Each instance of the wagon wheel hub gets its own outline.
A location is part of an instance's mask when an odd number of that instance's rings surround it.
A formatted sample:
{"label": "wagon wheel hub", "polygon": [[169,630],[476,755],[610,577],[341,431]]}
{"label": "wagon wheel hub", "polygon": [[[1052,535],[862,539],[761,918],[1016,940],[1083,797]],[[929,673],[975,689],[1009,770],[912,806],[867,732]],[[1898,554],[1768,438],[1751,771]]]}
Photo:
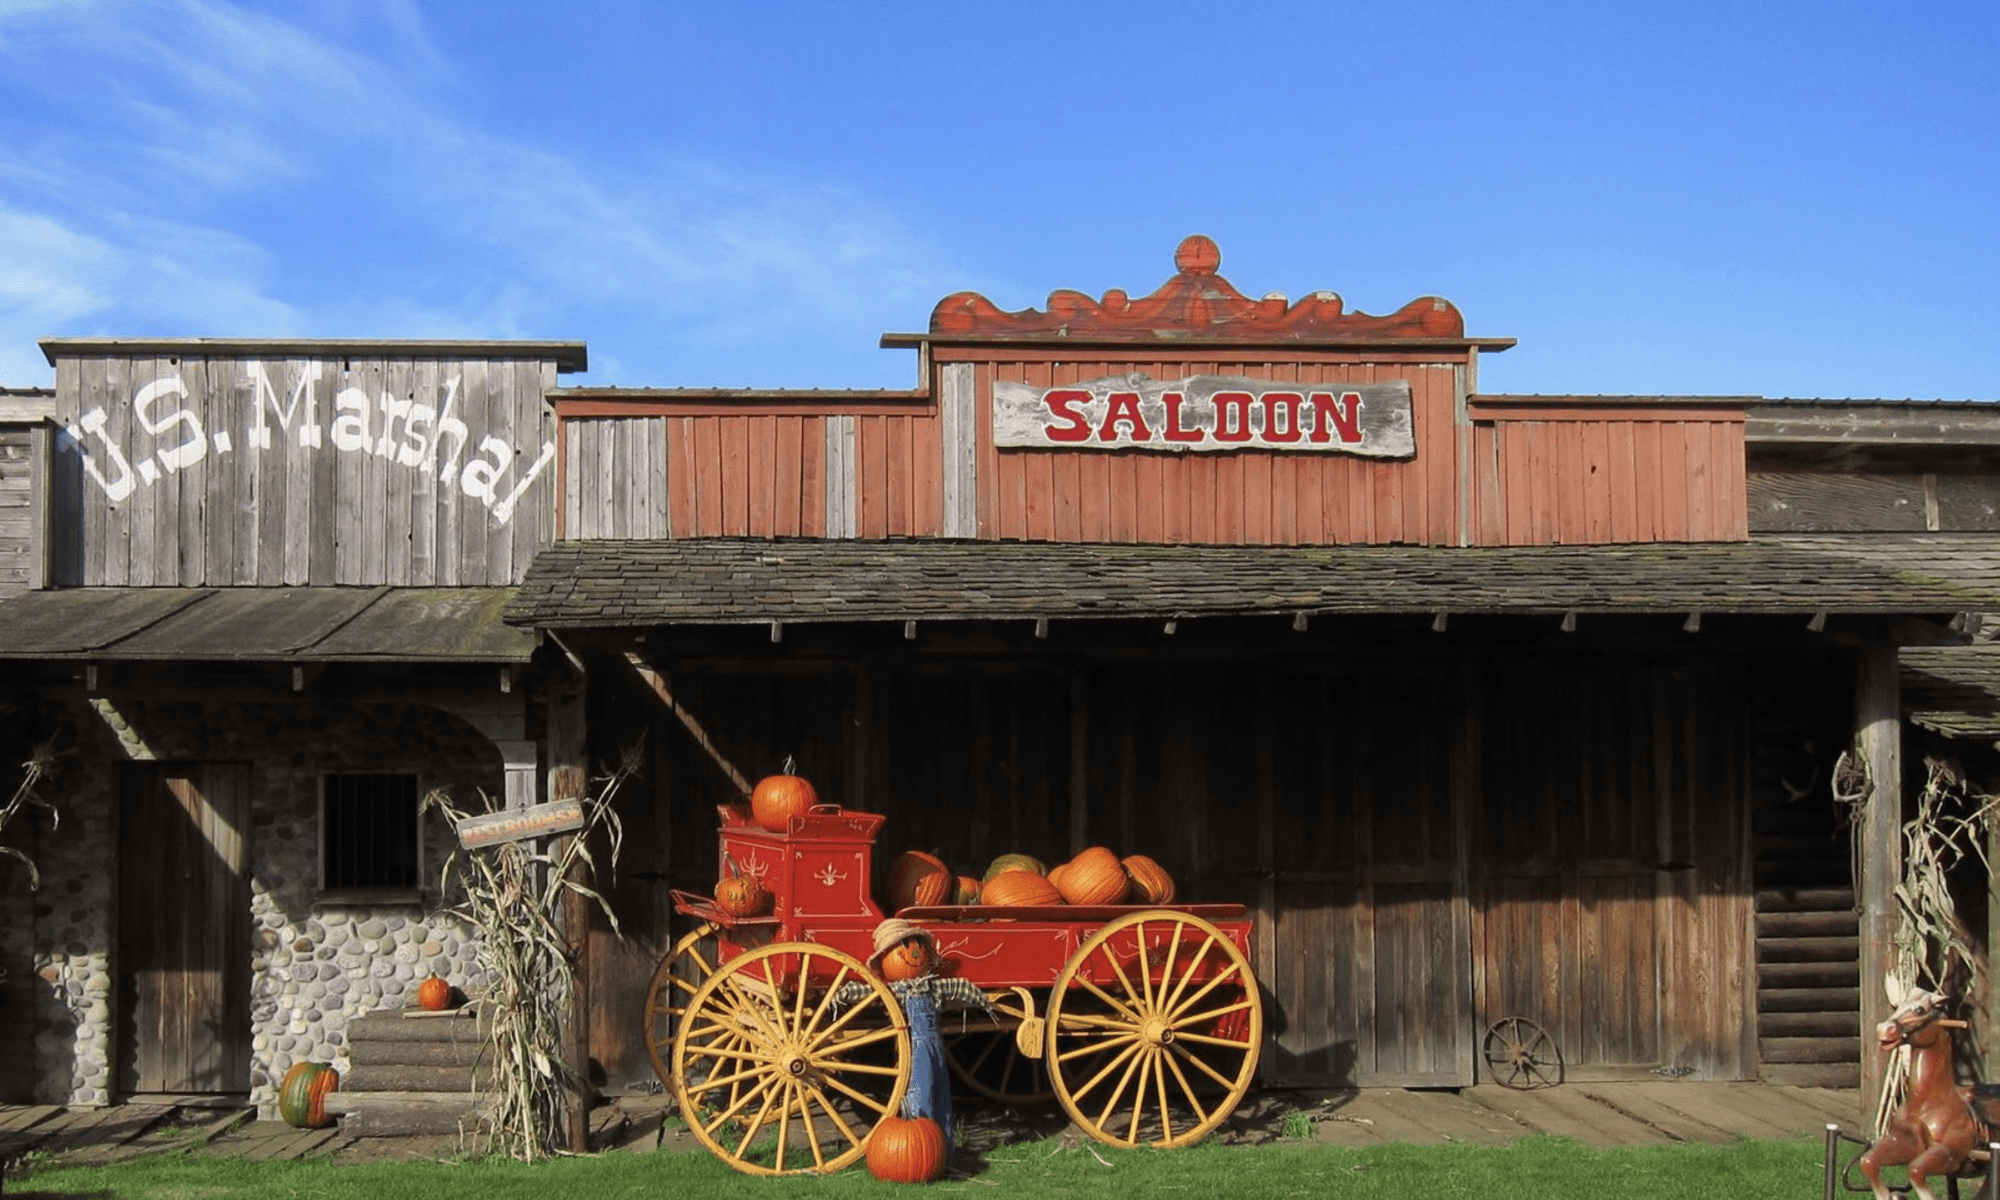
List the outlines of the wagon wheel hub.
{"label": "wagon wheel hub", "polygon": [[1174,1032],[1168,1021],[1163,1017],[1155,1015],[1146,1019],[1141,1025],[1140,1034],[1146,1045],[1156,1047],[1171,1044],[1174,1039]]}
{"label": "wagon wheel hub", "polygon": [[806,1074],[808,1067],[808,1062],[803,1056],[795,1055],[786,1060],[783,1067],[792,1077],[802,1077]]}

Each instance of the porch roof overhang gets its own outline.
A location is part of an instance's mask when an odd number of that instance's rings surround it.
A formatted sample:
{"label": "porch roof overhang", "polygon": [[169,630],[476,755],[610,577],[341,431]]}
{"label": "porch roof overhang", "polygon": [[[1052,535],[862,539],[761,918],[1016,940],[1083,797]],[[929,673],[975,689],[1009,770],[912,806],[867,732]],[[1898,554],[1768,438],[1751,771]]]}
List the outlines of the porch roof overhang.
{"label": "porch roof overhang", "polygon": [[513,588],[333,587],[256,588],[94,587],[28,592],[0,601],[0,659],[60,659],[72,661],[212,661],[435,663],[520,663],[530,658],[537,641],[536,633],[504,624],[500,613],[513,594]]}
{"label": "porch roof overhang", "polygon": [[1910,721],[1948,737],[2000,742],[2000,644],[1984,642],[1965,646],[1904,648],[1901,655],[1900,670],[1904,715]]}
{"label": "porch roof overhang", "polygon": [[671,625],[1188,617],[1268,614],[1333,615],[1436,614],[1769,614],[1949,617],[2000,605],[2000,535],[1786,537],[1734,543],[1529,547],[1328,546],[1284,547],[1040,543],[929,539],[866,540],[721,538],[562,542],[539,553],[503,616],[509,623],[559,631]]}

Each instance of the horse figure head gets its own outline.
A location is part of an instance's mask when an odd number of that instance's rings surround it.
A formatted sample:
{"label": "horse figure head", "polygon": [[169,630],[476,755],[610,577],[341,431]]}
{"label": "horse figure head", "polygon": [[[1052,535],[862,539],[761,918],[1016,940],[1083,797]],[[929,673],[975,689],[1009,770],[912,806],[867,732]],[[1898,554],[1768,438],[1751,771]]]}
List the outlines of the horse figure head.
{"label": "horse figure head", "polygon": [[1949,997],[1944,993],[1902,986],[1892,977],[1884,981],[1894,1010],[1888,1018],[1877,1026],[1878,1045],[1886,1052],[1906,1044],[1914,1050],[1927,1049],[1949,1041],[1949,1029],[1965,1026],[1963,1022],[1946,1016]]}
{"label": "horse figure head", "polygon": [[1936,1200],[1925,1179],[1934,1174],[1953,1176],[1964,1172],[1981,1129],[1967,1097],[1955,1084],[1950,1031],[1967,1023],[1946,1015],[1949,998],[1945,993],[1925,991],[1891,977],[1883,982],[1893,1013],[1876,1028],[1879,1046],[1887,1053],[1906,1046],[1910,1057],[1906,1098],[1887,1123],[1880,1137],[1858,1161],[1878,1200],[1890,1200],[1890,1191],[1879,1175],[1884,1166],[1907,1165],[1912,1191],[1923,1200]]}

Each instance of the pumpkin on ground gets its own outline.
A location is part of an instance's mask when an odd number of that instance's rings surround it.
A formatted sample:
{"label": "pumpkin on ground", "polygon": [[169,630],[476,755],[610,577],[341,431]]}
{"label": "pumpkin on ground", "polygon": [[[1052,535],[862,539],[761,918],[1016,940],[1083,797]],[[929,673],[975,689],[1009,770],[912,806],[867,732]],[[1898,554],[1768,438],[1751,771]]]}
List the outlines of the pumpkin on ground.
{"label": "pumpkin on ground", "polygon": [[1025,854],[1007,853],[996,857],[988,867],[982,878],[982,883],[990,881],[1000,874],[1009,871],[1028,871],[1038,874],[1046,874],[1046,868],[1041,861]]}
{"label": "pumpkin on ground", "polygon": [[295,1128],[324,1129],[332,1126],[335,1120],[324,1111],[324,1096],[338,1090],[339,1075],[330,1064],[315,1062],[298,1062],[288,1070],[280,1085],[278,1103],[279,1115],[286,1124]]}
{"label": "pumpkin on ground", "polygon": [[1030,871],[1018,870],[1002,872],[986,882],[981,892],[981,905],[1005,907],[1047,905],[1063,904],[1062,894],[1046,876]]}
{"label": "pumpkin on ground", "polygon": [[750,802],[752,818],[762,828],[776,832],[785,832],[792,817],[806,815],[818,801],[816,791],[810,782],[799,776],[787,773],[765,777],[753,789]]}
{"label": "pumpkin on ground", "polygon": [[907,1118],[889,1114],[879,1122],[870,1136],[866,1157],[868,1169],[875,1178],[890,1182],[920,1183],[934,1181],[942,1175],[948,1159],[948,1149],[942,1128],[936,1121],[926,1117]]}
{"label": "pumpkin on ground", "polygon": [[955,878],[943,862],[931,854],[913,850],[898,855],[891,863],[887,883],[889,906],[891,912],[913,906],[926,906],[946,903],[955,886]]}
{"label": "pumpkin on ground", "polygon": [[961,875],[956,878],[953,903],[959,905],[971,905],[979,903],[982,882],[970,876]]}
{"label": "pumpkin on ground", "polygon": [[1125,870],[1117,855],[1106,847],[1094,846],[1083,850],[1064,866],[1061,879],[1055,880],[1064,900],[1072,905],[1112,905],[1124,902],[1129,886]]}
{"label": "pumpkin on ground", "polygon": [[1145,855],[1133,854],[1122,859],[1122,866],[1131,884],[1132,898],[1135,903],[1162,905],[1172,903],[1175,895],[1175,884],[1170,874],[1155,860]]}
{"label": "pumpkin on ground", "polygon": [[448,1009],[451,1004],[451,986],[445,979],[432,975],[420,984],[417,993],[417,1000],[419,1007],[426,1011],[438,1012]]}

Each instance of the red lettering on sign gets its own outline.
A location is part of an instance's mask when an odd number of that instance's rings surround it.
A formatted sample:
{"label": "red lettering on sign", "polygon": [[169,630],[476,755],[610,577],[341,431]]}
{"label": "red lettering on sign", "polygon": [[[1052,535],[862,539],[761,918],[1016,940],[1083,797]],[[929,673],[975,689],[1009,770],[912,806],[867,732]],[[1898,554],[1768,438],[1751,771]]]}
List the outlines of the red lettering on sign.
{"label": "red lettering on sign", "polygon": [[1309,440],[1316,443],[1328,442],[1331,438],[1326,424],[1330,416],[1343,443],[1358,443],[1363,440],[1359,419],[1360,395],[1355,392],[1342,392],[1337,398],[1331,393],[1312,393],[1311,400],[1314,411],[1314,425]]}
{"label": "red lettering on sign", "polygon": [[[1303,435],[1300,422],[1300,411],[1305,398],[1297,392],[1274,392],[1266,392],[1263,397],[1264,417],[1263,438],[1268,443],[1297,443]],[[1284,411],[1283,430],[1279,428],[1279,412]]]}
{"label": "red lettering on sign", "polygon": [[1117,424],[1122,421],[1127,422],[1132,426],[1132,441],[1148,441],[1152,436],[1140,413],[1138,393],[1132,392],[1114,392],[1109,395],[1106,415],[1098,430],[1098,440],[1106,442],[1116,441],[1117,435]]}
{"label": "red lettering on sign", "polygon": [[1190,429],[1181,425],[1181,407],[1184,401],[1183,393],[1176,391],[1167,391],[1163,393],[1166,410],[1166,427],[1163,435],[1166,441],[1191,443],[1202,441],[1205,435],[1204,430],[1198,427]]}
{"label": "red lettering on sign", "polygon": [[1247,391],[1217,392],[1213,398],[1217,409],[1215,439],[1220,442],[1235,443],[1249,442],[1254,437],[1250,422],[1253,397]]}
{"label": "red lettering on sign", "polygon": [[1044,393],[1044,402],[1054,416],[1068,424],[1060,426],[1052,424],[1044,426],[1044,433],[1051,441],[1066,443],[1087,441],[1092,434],[1085,416],[1074,406],[1090,401],[1091,395],[1087,390],[1073,389],[1058,389]]}

